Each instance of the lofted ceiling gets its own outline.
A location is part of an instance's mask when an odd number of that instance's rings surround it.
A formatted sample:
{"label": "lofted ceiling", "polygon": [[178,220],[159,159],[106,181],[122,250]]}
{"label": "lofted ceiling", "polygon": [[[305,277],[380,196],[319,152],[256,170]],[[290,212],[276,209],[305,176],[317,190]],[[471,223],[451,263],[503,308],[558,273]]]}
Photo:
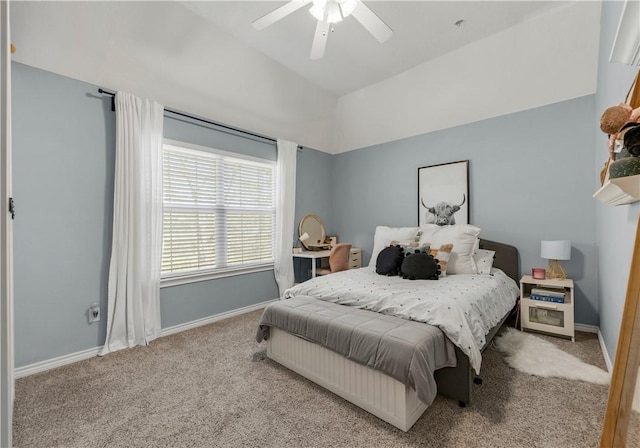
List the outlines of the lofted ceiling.
{"label": "lofted ceiling", "polygon": [[[11,1],[11,39],[17,50],[12,60],[108,89],[127,91],[143,97],[152,98],[170,107],[253,131],[290,140],[322,151],[335,152],[387,140],[388,136],[373,137],[368,125],[359,131],[369,136],[360,142],[343,143],[345,127],[358,114],[366,125],[369,110],[378,101],[377,112],[397,103],[395,111],[409,113],[403,98],[414,98],[423,88],[415,88],[420,79],[447,95],[460,91],[460,82],[478,80],[468,88],[487,88],[487,80],[500,79],[502,70],[526,69],[527,73],[572,61],[563,71],[574,73],[570,67],[582,67],[575,59],[590,64],[590,55],[584,55],[584,41],[575,41],[575,36],[596,35],[599,12],[589,6],[595,2],[551,0],[547,1],[455,1],[387,1],[365,0],[366,5],[394,30],[392,37],[381,45],[351,16],[333,26],[323,59],[311,60],[309,56],[317,21],[309,13],[309,4],[261,31],[253,29],[251,22],[286,3],[285,1]],[[461,114],[443,114],[437,93],[419,104],[435,109],[429,113],[455,117]],[[391,85],[403,82],[412,79],[406,90],[394,91],[394,101],[383,100]],[[555,53],[558,45],[572,49],[571,59]],[[498,40],[512,36],[506,47],[481,43]],[[550,33],[541,28],[559,21],[560,29]],[[362,97],[364,113],[351,109]],[[405,135],[430,131],[423,126]],[[563,99],[564,93],[553,96],[544,101]],[[493,112],[481,105],[485,113],[478,120]],[[385,126],[396,126],[398,119],[389,121]],[[406,134],[399,131],[392,135],[398,139]],[[501,114],[521,106],[500,109]],[[456,72],[457,82],[447,83]],[[422,112],[401,123],[414,121]],[[455,126],[454,121],[438,126]],[[529,54],[519,54],[525,46]]]}
{"label": "lofted ceiling", "polygon": [[[338,97],[383,80],[437,57],[567,3],[562,1],[389,1],[365,0],[366,5],[395,31],[384,45],[375,40],[352,16],[333,26],[324,57],[318,61],[309,58],[316,22],[309,12],[310,5],[302,8],[263,30],[256,31],[251,22],[287,2],[281,1],[223,1],[172,2],[185,9],[182,14],[174,14],[177,23],[166,23],[168,35],[176,35],[173,25],[185,32],[185,39],[206,38],[202,28],[212,26],[228,34],[314,84]],[[26,28],[14,27],[13,34],[19,37],[17,45],[29,43],[28,33],[47,33],[46,40],[58,43],[61,56],[70,43],[64,41],[64,28],[77,27],[84,43],[98,50],[117,40],[123,53],[140,46],[140,38],[148,48],[168,45],[164,40],[149,41],[150,36],[141,36],[155,22],[165,22],[167,17],[160,2],[42,2],[49,4],[38,6],[38,2],[14,2],[12,12]],[[45,29],[41,27],[28,28],[29,20],[52,9],[71,22],[79,20],[83,23],[52,24]],[[177,63],[191,66],[205,64],[206,56],[196,62],[188,52],[175,55]],[[24,63],[38,66],[37,52],[27,48],[31,55]],[[105,21],[114,19],[116,23],[105,31]],[[459,26],[454,25],[458,20],[464,20]],[[64,55],[68,60],[74,55]]]}
{"label": "lofted ceiling", "polygon": [[[394,30],[392,37],[381,45],[351,16],[333,26],[323,59],[311,60],[309,55],[317,22],[309,12],[310,5],[302,8],[263,30],[257,31],[251,26],[251,22],[287,2],[243,1],[181,2],[184,6],[233,36],[322,88],[340,96],[383,80],[437,57],[567,3],[558,1],[389,1],[365,0],[366,5]],[[456,26],[458,20],[464,21]]]}

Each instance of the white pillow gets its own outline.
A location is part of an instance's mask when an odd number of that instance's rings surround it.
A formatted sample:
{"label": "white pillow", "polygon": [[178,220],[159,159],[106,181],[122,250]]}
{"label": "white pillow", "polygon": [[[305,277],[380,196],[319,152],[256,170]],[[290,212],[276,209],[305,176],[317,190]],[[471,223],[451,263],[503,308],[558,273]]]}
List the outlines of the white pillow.
{"label": "white pillow", "polygon": [[481,230],[479,227],[474,226],[467,224],[440,226],[433,224],[425,224],[419,228],[422,233],[420,237],[420,243],[429,243],[433,249],[446,244],[454,244],[449,261],[447,270],[447,274],[476,274],[478,271],[473,256],[478,244],[478,236]]}
{"label": "white pillow", "polygon": [[478,274],[490,274],[494,260],[495,255],[495,251],[488,250],[482,249],[477,249],[473,257],[477,267]]}
{"label": "white pillow", "polygon": [[371,258],[368,265],[375,267],[379,253],[393,241],[403,241],[412,240],[416,237],[419,227],[406,227],[394,228],[383,226],[377,226],[375,231],[373,248]]}

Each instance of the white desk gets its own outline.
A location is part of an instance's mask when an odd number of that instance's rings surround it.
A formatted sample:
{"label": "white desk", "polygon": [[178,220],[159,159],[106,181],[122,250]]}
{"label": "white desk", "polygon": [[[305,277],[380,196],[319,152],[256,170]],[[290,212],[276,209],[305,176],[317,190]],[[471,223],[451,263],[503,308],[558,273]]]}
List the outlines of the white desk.
{"label": "white desk", "polygon": [[[320,251],[305,251],[298,253],[293,253],[293,257],[311,259],[311,276],[312,278],[316,277],[316,263],[318,259],[327,258],[330,256],[331,250],[324,250]],[[361,248],[352,247],[350,251],[349,258],[349,269],[356,269],[361,267]]]}
{"label": "white desk", "polygon": [[316,263],[317,259],[328,258],[330,254],[331,250],[324,250],[320,251],[304,251],[300,253],[293,253],[293,257],[311,259],[311,267],[312,265],[311,274],[312,278],[316,277]]}

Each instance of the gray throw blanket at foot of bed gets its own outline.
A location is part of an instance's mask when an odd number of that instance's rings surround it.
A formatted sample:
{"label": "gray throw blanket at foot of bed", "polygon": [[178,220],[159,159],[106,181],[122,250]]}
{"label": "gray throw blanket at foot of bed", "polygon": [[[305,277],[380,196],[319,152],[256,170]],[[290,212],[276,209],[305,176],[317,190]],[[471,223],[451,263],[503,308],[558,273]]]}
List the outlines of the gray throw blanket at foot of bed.
{"label": "gray throw blanket at foot of bed", "polygon": [[351,360],[378,370],[415,389],[419,399],[427,405],[432,403],[437,393],[437,387],[433,375],[435,370],[456,365],[455,349],[453,345],[438,328],[425,324],[323,301],[305,295],[287,300],[282,300],[269,305],[264,311],[256,337],[257,342],[268,339],[270,327],[275,327],[313,342],[342,355]]}

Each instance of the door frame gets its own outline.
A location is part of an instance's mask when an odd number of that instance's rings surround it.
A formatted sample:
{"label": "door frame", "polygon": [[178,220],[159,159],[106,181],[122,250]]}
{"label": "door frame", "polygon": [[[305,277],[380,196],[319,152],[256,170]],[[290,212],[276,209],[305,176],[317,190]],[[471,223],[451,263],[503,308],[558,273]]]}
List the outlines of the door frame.
{"label": "door frame", "polygon": [[13,226],[12,217],[9,211],[9,202],[12,194],[11,169],[11,49],[9,21],[9,0],[0,0],[0,56],[1,60],[0,69],[0,211],[0,447],[12,447],[12,429],[14,386],[13,310],[13,249],[12,244]]}

